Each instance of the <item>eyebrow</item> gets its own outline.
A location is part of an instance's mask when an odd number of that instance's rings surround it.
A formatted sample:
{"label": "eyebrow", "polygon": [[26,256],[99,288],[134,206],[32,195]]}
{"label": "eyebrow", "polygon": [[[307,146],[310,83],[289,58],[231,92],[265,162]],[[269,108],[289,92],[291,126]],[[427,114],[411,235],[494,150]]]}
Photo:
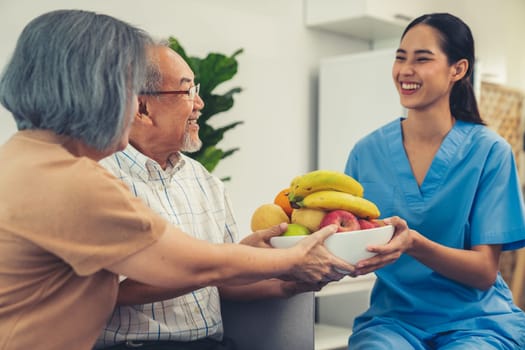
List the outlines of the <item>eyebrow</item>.
{"label": "eyebrow", "polygon": [[[434,54],[431,50],[425,49],[420,49],[415,51],[415,54],[427,54],[434,55]],[[402,49],[397,49],[396,53],[400,53],[405,54],[407,53],[406,50]]]}
{"label": "eyebrow", "polygon": [[193,81],[194,80],[186,77],[182,77],[179,82],[181,86],[184,83],[192,83]]}

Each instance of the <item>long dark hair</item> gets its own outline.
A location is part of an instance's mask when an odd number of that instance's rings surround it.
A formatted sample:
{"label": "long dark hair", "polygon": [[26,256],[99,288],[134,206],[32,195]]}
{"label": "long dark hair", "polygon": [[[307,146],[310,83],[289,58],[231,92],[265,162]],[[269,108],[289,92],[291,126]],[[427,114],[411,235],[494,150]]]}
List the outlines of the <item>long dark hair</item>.
{"label": "long dark hair", "polygon": [[450,107],[452,115],[458,120],[462,120],[479,124],[485,124],[480,115],[471,81],[475,61],[474,44],[474,40],[470,28],[462,20],[457,17],[447,13],[434,13],[423,15],[415,19],[407,26],[402,35],[401,40],[410,29],[419,24],[424,24],[430,26],[435,29],[440,33],[440,44],[441,48],[447,57],[450,65],[462,59],[468,60],[468,69],[464,77],[455,83],[452,89],[450,97]]}

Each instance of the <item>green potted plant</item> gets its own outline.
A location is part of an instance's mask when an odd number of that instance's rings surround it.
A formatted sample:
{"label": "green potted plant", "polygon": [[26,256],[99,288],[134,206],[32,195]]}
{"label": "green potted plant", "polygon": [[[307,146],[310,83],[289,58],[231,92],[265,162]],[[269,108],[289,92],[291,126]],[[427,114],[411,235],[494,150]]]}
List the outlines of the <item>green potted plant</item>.
{"label": "green potted plant", "polygon": [[[177,52],[188,64],[195,74],[195,79],[196,83],[200,83],[200,96],[204,100],[205,104],[198,122],[200,128],[199,135],[203,143],[202,148],[198,151],[187,155],[200,162],[208,171],[212,172],[220,161],[238,151],[239,147],[224,150],[216,146],[223,139],[225,132],[243,123],[242,121],[236,121],[216,129],[209,122],[210,118],[222,112],[229,110],[234,104],[233,96],[243,90],[239,87],[235,87],[231,89],[223,94],[214,93],[215,88],[222,83],[232,79],[237,72],[238,65],[236,56],[244,51],[241,49],[237,50],[230,56],[214,52],[210,53],[204,58],[195,57],[187,55],[184,49],[176,38],[171,37],[168,39],[170,48]],[[231,178],[227,177],[222,180],[228,180]]]}

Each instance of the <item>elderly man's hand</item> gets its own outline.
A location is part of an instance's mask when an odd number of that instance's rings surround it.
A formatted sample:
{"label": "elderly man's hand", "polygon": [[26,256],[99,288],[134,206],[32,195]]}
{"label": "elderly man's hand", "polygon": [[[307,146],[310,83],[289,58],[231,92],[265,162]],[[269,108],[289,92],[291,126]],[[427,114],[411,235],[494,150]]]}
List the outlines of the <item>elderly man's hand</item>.
{"label": "elderly man's hand", "polygon": [[238,243],[242,244],[262,248],[273,248],[270,244],[270,238],[281,235],[287,230],[287,223],[282,223],[272,227],[268,229],[262,230],[257,231],[247,236]]}

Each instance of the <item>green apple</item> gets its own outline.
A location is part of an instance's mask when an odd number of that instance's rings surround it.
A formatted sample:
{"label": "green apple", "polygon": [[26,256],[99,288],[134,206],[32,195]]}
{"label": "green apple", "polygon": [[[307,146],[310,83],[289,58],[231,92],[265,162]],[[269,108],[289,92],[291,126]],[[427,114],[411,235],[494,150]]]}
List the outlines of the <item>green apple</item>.
{"label": "green apple", "polygon": [[308,228],[300,224],[293,223],[289,223],[288,226],[287,231],[286,231],[281,235],[284,236],[295,236],[308,235],[311,233]]}

